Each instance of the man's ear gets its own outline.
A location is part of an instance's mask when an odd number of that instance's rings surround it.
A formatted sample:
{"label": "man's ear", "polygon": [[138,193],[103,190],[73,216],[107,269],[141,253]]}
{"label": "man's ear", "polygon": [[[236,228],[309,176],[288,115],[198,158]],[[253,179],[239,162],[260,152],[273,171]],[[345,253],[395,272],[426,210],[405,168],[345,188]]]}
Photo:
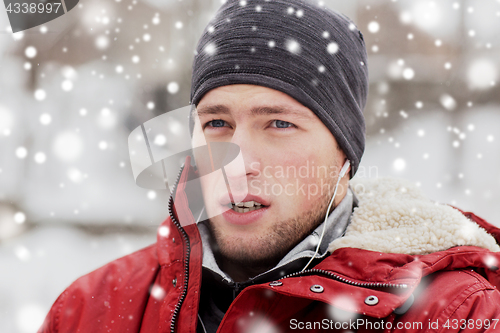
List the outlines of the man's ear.
{"label": "man's ear", "polygon": [[348,159],[346,159],[343,166],[342,167],[339,174],[340,179],[344,177],[351,169],[350,162]]}

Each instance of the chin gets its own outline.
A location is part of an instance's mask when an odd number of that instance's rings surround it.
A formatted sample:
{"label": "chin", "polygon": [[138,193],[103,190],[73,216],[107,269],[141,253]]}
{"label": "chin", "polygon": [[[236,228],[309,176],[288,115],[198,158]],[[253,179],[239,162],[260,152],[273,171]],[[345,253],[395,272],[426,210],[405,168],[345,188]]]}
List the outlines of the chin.
{"label": "chin", "polygon": [[241,265],[258,266],[265,266],[276,263],[293,247],[298,240],[289,240],[281,238],[270,230],[262,231],[257,234],[253,234],[252,232],[232,233],[227,234],[215,227],[211,227],[214,241],[219,253],[223,258]]}

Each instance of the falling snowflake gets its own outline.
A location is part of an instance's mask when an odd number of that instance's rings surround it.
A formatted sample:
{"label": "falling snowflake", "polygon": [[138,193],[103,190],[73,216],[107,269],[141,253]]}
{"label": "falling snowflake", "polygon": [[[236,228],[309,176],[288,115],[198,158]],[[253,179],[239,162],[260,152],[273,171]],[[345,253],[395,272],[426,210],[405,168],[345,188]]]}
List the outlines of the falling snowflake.
{"label": "falling snowflake", "polygon": [[165,290],[160,286],[156,284],[151,287],[151,291],[150,292],[152,297],[159,301],[163,300],[166,294]]}
{"label": "falling snowflake", "polygon": [[457,103],[455,99],[450,95],[446,94],[442,94],[444,95],[441,95],[440,100],[441,105],[446,109],[450,111],[455,109],[457,105]]}
{"label": "falling snowflake", "polygon": [[492,82],[497,80],[497,69],[496,65],[492,61],[488,59],[483,58],[474,60],[470,65],[467,72],[467,76],[469,83],[472,88],[479,89],[486,89],[490,87]]}
{"label": "falling snowflake", "polygon": [[167,91],[171,94],[176,94],[179,90],[179,86],[177,82],[170,82],[167,86]]}
{"label": "falling snowflake", "polygon": [[99,142],[98,145],[99,149],[102,150],[106,150],[108,147],[108,143],[105,141],[103,140]]}
{"label": "falling snowflake", "polygon": [[397,158],[393,163],[393,168],[397,171],[401,171],[405,169],[406,167],[406,161],[402,158]]}
{"label": "falling snowflake", "polygon": [[103,50],[107,48],[109,45],[109,39],[107,36],[101,35],[102,36],[98,36],[95,41],[95,45],[99,50]]}
{"label": "falling snowflake", "polygon": [[15,255],[22,261],[27,261],[31,258],[31,254],[29,250],[24,246],[22,245],[18,245],[14,250]]}
{"label": "falling snowflake", "polygon": [[333,42],[332,42],[328,44],[327,49],[327,50],[329,54],[334,54],[338,52],[339,48],[338,44]]}
{"label": "falling snowflake", "polygon": [[324,31],[322,34],[322,37],[325,38],[325,39],[330,37],[330,33],[328,31]]}
{"label": "falling snowflake", "polygon": [[82,172],[78,169],[74,167],[68,169],[66,174],[69,180],[73,182],[74,183],[81,183],[83,180],[83,176]]}
{"label": "falling snowflake", "polygon": [[25,50],[25,56],[29,58],[34,58],[37,54],[37,49],[33,46],[27,46]]}
{"label": "falling snowflake", "polygon": [[[356,320],[358,314],[356,313],[357,305],[355,301],[352,297],[345,295],[339,295],[332,301],[337,304],[342,304],[343,309],[330,305],[328,313],[330,318],[336,322],[347,322]],[[348,309],[350,310],[343,310]]]}
{"label": "falling snowflake", "polygon": [[268,45],[270,48],[274,48],[276,44],[274,40],[270,40],[268,43]]}
{"label": "falling snowflake", "polygon": [[413,79],[415,75],[415,73],[413,69],[409,67],[408,67],[403,70],[402,75],[404,79],[409,80]]}
{"label": "falling snowflake", "polygon": [[380,26],[378,22],[374,21],[371,21],[368,25],[368,31],[372,33],[376,33],[380,30]]}
{"label": "falling snowflake", "polygon": [[34,159],[37,164],[41,164],[45,163],[46,159],[46,157],[45,153],[41,152],[37,152],[34,156]]}
{"label": "falling snowflake", "polygon": [[26,220],[26,215],[22,212],[16,212],[14,215],[14,222],[19,224],[23,224]]}
{"label": "falling snowflake", "polygon": [[158,230],[158,234],[163,237],[168,237],[169,233],[170,233],[170,229],[166,226],[161,226]]}
{"label": "falling snowflake", "polygon": [[154,139],[154,144],[161,147],[162,146],[163,146],[167,143],[167,139],[165,135],[161,134],[157,134]]}
{"label": "falling snowflake", "polygon": [[216,50],[216,47],[214,43],[210,43],[205,46],[204,51],[206,54],[211,55],[215,54]]}
{"label": "falling snowflake", "polygon": [[18,159],[25,159],[28,153],[27,149],[25,147],[21,146],[22,147],[18,147],[15,152],[16,157],[20,158]]}
{"label": "falling snowflake", "polygon": [[286,47],[289,52],[296,54],[300,52],[301,48],[300,44],[295,40],[294,39],[290,39],[286,41]]}
{"label": "falling snowflake", "polygon": [[261,315],[250,312],[248,316],[240,318],[238,321],[238,326],[240,327],[240,331],[244,333],[276,333],[280,332],[277,326],[273,323],[267,318]]}
{"label": "falling snowflake", "polygon": [[61,88],[62,90],[67,92],[72,90],[73,88],[73,82],[70,80],[64,80],[61,84]]}
{"label": "falling snowflake", "polygon": [[46,98],[46,94],[45,90],[41,89],[37,89],[34,93],[35,100],[42,101]]}
{"label": "falling snowflake", "polygon": [[100,113],[97,119],[98,125],[105,129],[111,129],[115,127],[118,121],[116,114],[109,109],[110,108],[104,107],[106,108],[102,108]]}
{"label": "falling snowflake", "polygon": [[499,265],[498,266],[498,262],[497,258],[490,254],[486,255],[485,255],[483,259],[485,265],[489,268],[493,270],[497,270]]}

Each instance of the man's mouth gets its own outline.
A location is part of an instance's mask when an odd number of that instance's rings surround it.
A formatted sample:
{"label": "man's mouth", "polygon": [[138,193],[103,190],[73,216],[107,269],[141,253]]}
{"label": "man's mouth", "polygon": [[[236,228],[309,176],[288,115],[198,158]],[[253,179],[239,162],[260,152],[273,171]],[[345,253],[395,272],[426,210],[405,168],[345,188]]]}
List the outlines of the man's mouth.
{"label": "man's mouth", "polygon": [[230,203],[229,206],[232,210],[238,213],[244,213],[263,208],[268,206],[266,206],[256,201],[248,201],[244,202],[241,202],[236,204],[234,203]]}

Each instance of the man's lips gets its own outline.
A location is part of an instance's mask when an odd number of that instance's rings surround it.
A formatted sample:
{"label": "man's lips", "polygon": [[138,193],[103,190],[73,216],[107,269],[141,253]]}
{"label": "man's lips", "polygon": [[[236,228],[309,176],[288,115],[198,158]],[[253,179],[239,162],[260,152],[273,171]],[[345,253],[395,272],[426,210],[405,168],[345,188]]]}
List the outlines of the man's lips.
{"label": "man's lips", "polygon": [[242,195],[237,195],[237,193],[234,197],[230,192],[229,195],[225,195],[219,199],[219,203],[223,206],[229,207],[230,204],[234,203],[247,202],[252,201],[257,202],[263,205],[264,206],[269,206],[270,204],[269,200],[255,195],[248,194],[243,198],[245,199],[236,202],[232,202],[230,198],[238,197],[237,198],[244,196]]}

